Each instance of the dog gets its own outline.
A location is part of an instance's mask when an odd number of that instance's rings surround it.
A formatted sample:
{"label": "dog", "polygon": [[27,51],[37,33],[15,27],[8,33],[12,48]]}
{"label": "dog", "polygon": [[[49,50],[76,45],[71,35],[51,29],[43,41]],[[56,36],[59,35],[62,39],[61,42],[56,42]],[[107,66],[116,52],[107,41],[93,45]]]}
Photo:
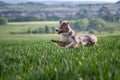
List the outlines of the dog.
{"label": "dog", "polygon": [[68,21],[64,21],[60,20],[59,23],[59,28],[55,31],[59,34],[61,34],[61,40],[54,40],[52,39],[51,41],[59,46],[64,47],[66,47],[68,49],[75,47],[78,47],[79,45],[90,46],[95,45],[97,42],[97,37],[90,33],[88,34],[86,34],[83,36],[76,35],[78,34],[70,27],[70,23]]}

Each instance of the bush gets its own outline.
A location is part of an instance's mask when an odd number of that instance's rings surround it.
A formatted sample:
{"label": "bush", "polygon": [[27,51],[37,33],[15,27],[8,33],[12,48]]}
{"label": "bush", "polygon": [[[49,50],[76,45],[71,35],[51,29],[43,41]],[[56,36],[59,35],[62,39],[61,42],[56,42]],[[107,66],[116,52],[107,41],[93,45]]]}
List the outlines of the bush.
{"label": "bush", "polygon": [[46,25],[45,27],[40,27],[33,30],[29,29],[28,30],[27,32],[29,33],[38,34],[46,34],[55,33],[55,28],[54,27],[50,27]]}
{"label": "bush", "polygon": [[78,32],[81,31],[85,31],[87,27],[89,24],[89,22],[87,18],[83,18],[85,19],[81,19],[77,21],[74,23],[72,28],[76,31]]}
{"label": "bush", "polygon": [[4,17],[0,17],[0,25],[6,25],[8,23],[8,19]]}
{"label": "bush", "polygon": [[93,30],[99,32],[100,33],[105,31],[106,32],[113,33],[115,29],[115,28],[106,23],[107,22],[100,18],[96,18],[98,19],[91,20],[87,29],[89,31]]}

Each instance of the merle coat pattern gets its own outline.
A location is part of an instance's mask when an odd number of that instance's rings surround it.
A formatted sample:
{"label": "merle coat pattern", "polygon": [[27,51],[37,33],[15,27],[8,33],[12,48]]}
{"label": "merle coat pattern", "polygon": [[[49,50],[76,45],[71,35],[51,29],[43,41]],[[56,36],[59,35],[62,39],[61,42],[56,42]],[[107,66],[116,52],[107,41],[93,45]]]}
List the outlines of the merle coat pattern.
{"label": "merle coat pattern", "polygon": [[97,38],[92,34],[87,34],[83,36],[78,36],[74,30],[73,32],[73,30],[70,26],[69,24],[71,24],[67,21],[62,21],[62,19],[59,23],[59,28],[55,31],[59,34],[61,34],[61,40],[52,40],[52,42],[53,42],[59,46],[68,48],[68,49],[79,46],[80,44],[86,46],[91,46],[96,44],[97,42]]}

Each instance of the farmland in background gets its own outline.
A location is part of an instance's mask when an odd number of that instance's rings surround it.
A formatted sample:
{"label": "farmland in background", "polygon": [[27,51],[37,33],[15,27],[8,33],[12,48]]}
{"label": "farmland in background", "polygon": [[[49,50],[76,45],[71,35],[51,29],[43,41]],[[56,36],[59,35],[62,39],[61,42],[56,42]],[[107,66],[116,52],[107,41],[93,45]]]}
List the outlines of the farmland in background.
{"label": "farmland in background", "polygon": [[[59,35],[55,34],[10,34],[10,32],[15,31],[17,32],[26,30],[29,28],[43,27],[45,25],[49,25],[49,27],[53,26],[57,29],[58,21],[46,21],[44,22],[22,22],[18,23],[14,22],[15,23],[8,23],[8,25],[4,25],[0,26],[0,75],[0,79],[3,80],[10,80],[17,79],[21,80],[26,79],[34,79],[32,80],[40,79],[45,80],[52,79],[56,80],[77,79],[77,80],[81,79],[85,80],[102,79],[106,79],[106,80],[110,79],[115,80],[119,80],[120,78],[119,74],[120,74],[120,46],[120,38],[119,31],[117,31],[113,34],[111,34],[97,35],[98,39],[98,46],[89,47],[85,47],[80,45],[79,47],[69,50],[59,47],[55,45],[51,42],[51,39],[59,39],[60,37]],[[114,23],[110,25],[118,26],[118,23]],[[78,34],[82,35],[86,32],[81,32]]]}
{"label": "farmland in background", "polygon": [[[58,25],[59,21],[39,21],[37,22],[11,22],[7,24],[9,25],[0,25],[0,38],[3,39],[7,39],[11,38],[12,39],[17,38],[15,39],[19,38],[17,39],[22,38],[42,38],[43,40],[44,36],[46,39],[46,37],[51,38],[52,36],[57,37],[61,37],[55,33],[53,34],[54,33],[50,34],[31,34],[33,33],[25,34],[9,34],[12,32],[26,32],[30,29],[33,30],[40,27],[45,27],[46,26],[51,27],[55,27],[56,30],[58,27]],[[114,33],[112,34],[106,33],[104,32],[101,34],[98,33],[97,35],[119,35],[120,33],[120,26],[119,28],[120,23],[119,22],[115,22],[109,23],[109,22],[107,23],[113,26],[115,26],[115,30],[116,29]],[[77,33],[81,35],[87,33],[84,31],[79,32]],[[75,21],[70,21],[71,23]]]}
{"label": "farmland in background", "polygon": [[17,3],[13,3],[13,4],[0,1],[0,16],[8,18],[9,21],[12,22],[30,21],[45,21],[47,20],[54,21],[62,19],[65,20],[76,20],[84,18],[98,18],[96,17],[102,18],[108,21],[119,21],[120,19],[119,14],[120,16],[120,10],[119,1],[115,3],[108,3],[92,2],[87,2],[87,3],[76,1],[72,2],[56,1],[49,1],[33,2]]}
{"label": "farmland in background", "polygon": [[[19,3],[15,3],[11,4],[0,1],[0,80],[120,80],[120,15],[120,8],[119,1],[115,3],[97,3],[93,4],[87,3],[81,4],[77,2],[73,3],[65,4],[57,2],[57,4],[53,1],[51,4],[49,1],[44,3],[31,2]],[[69,50],[55,45],[51,41],[51,39],[60,39],[60,35],[55,32],[55,29],[58,28],[58,24],[60,19],[66,20],[70,21],[72,28],[81,36],[88,32],[89,30],[93,33],[98,37],[98,46],[86,47],[80,45],[79,47],[75,48]],[[57,5],[53,5],[53,3],[56,4]]]}

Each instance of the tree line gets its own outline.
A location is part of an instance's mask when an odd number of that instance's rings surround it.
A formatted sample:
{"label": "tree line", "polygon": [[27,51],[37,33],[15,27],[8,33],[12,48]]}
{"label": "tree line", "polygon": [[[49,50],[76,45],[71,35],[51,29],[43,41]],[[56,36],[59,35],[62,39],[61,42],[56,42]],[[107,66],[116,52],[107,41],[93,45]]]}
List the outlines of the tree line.
{"label": "tree line", "polygon": [[[119,23],[120,19],[120,8],[113,10],[112,10],[108,7],[104,5],[100,8],[98,7],[100,6],[96,6],[98,10],[94,10],[94,8],[87,9],[85,8],[81,8],[77,11],[76,11],[74,15],[69,13],[72,13],[72,11],[70,12],[61,10],[60,12],[58,11],[56,11],[50,12],[46,10],[47,11],[34,11],[30,12],[26,11],[22,12],[24,11],[21,11],[17,10],[19,11],[12,10],[8,11],[10,10],[0,12],[0,16],[3,15],[8,18],[9,21],[12,22],[31,21],[44,21],[48,20],[46,21],[50,20],[55,21],[61,19],[61,18],[67,20],[76,20],[86,18],[98,18],[98,17],[103,19],[107,21],[113,21],[111,22],[115,21],[113,22],[118,21]],[[25,16],[21,15],[24,14],[25,14]],[[61,15],[65,14],[64,15],[64,16]],[[60,16],[57,15],[59,14]],[[78,8],[77,6],[76,8]]]}
{"label": "tree line", "polygon": [[72,24],[72,28],[77,32],[84,31],[92,32],[92,33],[96,32],[100,33],[105,32],[113,33],[115,31],[115,27],[114,27],[110,25],[104,20],[101,18],[91,19],[83,18],[85,19],[81,19],[76,21]]}
{"label": "tree line", "polygon": [[[91,19],[87,18],[83,18],[83,19],[76,20],[72,25],[72,27],[76,32],[83,31],[89,31],[94,33],[96,31],[100,33],[102,32],[106,32],[113,33],[115,31],[115,27],[112,26],[107,23],[104,19],[100,18],[89,18]],[[55,27],[50,27],[46,25],[45,27],[40,27],[33,30],[29,28],[28,31],[24,32],[19,32],[22,33],[31,33],[35,34],[42,33],[55,33]],[[0,25],[6,25],[8,23],[8,19],[4,17],[0,17]],[[12,34],[15,34],[13,31]]]}
{"label": "tree line", "polygon": [[[71,28],[77,32],[85,31],[93,33],[102,33],[103,32],[114,33],[115,29],[116,28],[110,25],[104,20],[102,18],[92,19],[90,20],[86,18],[83,19],[81,19],[74,22],[73,21],[71,25],[69,26],[73,27]],[[35,29],[31,28],[28,28],[26,31],[22,32],[11,32],[11,34],[54,34],[55,32],[55,27],[51,27],[47,25],[43,27],[33,28]]]}
{"label": "tree line", "polygon": [[36,29],[29,28],[25,31],[17,32],[10,32],[10,34],[54,34],[55,32],[55,27],[50,27],[46,25],[47,26],[42,27],[34,28]]}

